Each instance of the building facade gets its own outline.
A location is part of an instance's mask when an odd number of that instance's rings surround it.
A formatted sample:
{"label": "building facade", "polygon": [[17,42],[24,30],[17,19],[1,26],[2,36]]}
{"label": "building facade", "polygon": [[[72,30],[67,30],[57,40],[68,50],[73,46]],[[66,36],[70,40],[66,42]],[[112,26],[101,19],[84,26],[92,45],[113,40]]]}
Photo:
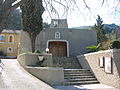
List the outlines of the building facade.
{"label": "building facade", "polygon": [[13,58],[17,56],[18,52],[19,36],[20,31],[16,30],[3,30],[1,34],[0,32],[0,50],[5,54],[7,54],[5,55],[9,58]]}
{"label": "building facade", "polygon": [[[65,19],[54,19],[51,21],[51,25],[50,28],[46,29],[43,29],[39,35],[37,36],[36,43],[36,49],[41,51],[45,51],[47,47],[48,50],[49,48],[49,52],[52,53],[53,56],[63,56],[67,57],[71,56],[75,56],[83,54],[87,52],[86,47],[91,45],[95,45],[97,43],[96,32],[92,30],[78,29],[69,29],[67,24],[67,20]],[[20,53],[27,51],[31,51],[30,40],[27,33],[26,33],[22,31],[20,37],[20,50],[19,48]]]}

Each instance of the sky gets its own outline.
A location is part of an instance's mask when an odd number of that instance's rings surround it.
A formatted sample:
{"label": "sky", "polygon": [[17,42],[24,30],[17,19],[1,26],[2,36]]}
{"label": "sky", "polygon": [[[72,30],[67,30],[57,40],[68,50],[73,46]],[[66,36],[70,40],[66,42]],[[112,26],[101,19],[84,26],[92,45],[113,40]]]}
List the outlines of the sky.
{"label": "sky", "polygon": [[[85,2],[84,2],[84,0],[73,0],[71,1],[75,1],[73,2],[70,2],[71,0],[67,0],[69,1],[65,2],[65,0],[61,0],[63,5],[58,4],[60,3],[56,3],[50,2],[54,7],[59,14],[59,18],[58,15],[54,13],[55,11],[51,13],[50,10],[51,7],[47,4],[47,5],[49,8],[44,12],[43,17],[43,21],[46,22],[50,23],[52,18],[53,19],[67,19],[68,24],[69,28],[73,27],[86,26],[93,26],[96,22],[97,15],[101,15],[100,16],[102,19],[104,24],[110,24],[114,23],[118,25],[120,25],[120,0],[104,0],[104,4],[102,6],[102,0],[86,0],[85,1],[87,2]],[[69,7],[69,10],[67,10],[62,6],[64,5]],[[87,5],[87,7],[86,7],[85,3],[88,4]],[[49,15],[47,11],[49,10]],[[51,15],[51,18],[50,18],[50,14]],[[59,0],[58,0],[56,1],[61,1]],[[89,10],[88,9],[88,8],[86,8],[89,7]],[[65,11],[65,13],[63,12]],[[45,7],[45,4],[44,5]],[[63,14],[64,13],[64,16]]]}

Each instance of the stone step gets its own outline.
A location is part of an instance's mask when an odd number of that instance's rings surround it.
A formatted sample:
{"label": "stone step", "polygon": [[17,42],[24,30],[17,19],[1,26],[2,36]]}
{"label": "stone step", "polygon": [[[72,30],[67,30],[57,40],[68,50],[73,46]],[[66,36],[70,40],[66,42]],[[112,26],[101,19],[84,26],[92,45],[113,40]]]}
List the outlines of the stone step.
{"label": "stone step", "polygon": [[94,74],[90,73],[84,73],[76,74],[74,73],[70,74],[72,73],[68,74],[65,73],[64,76],[72,76],[70,77],[77,76],[92,76]]}
{"label": "stone step", "polygon": [[66,79],[72,79],[85,78],[95,78],[95,76],[78,76],[70,77],[72,76],[63,77]]}
{"label": "stone step", "polygon": [[53,57],[53,62],[54,66],[66,68],[73,68],[74,69],[81,68],[81,67],[76,57]]}
{"label": "stone step", "polygon": [[74,82],[87,81],[94,81],[98,79],[95,78],[80,78],[76,79],[65,79],[66,82]]}
{"label": "stone step", "polygon": [[64,69],[64,73],[65,85],[79,85],[88,84],[92,84],[99,83],[95,76],[94,75],[90,70],[86,69]]}
{"label": "stone step", "polygon": [[85,69],[64,69],[64,71],[89,71],[91,70]]}
{"label": "stone step", "polygon": [[64,71],[64,74],[89,74],[93,72],[88,71],[84,71],[72,72],[68,72]]}
{"label": "stone step", "polygon": [[87,69],[64,69],[64,73],[91,73],[91,71]]}
{"label": "stone step", "polygon": [[78,85],[91,84],[98,84],[99,82],[95,80],[96,81],[87,81],[75,82],[65,82],[64,85]]}

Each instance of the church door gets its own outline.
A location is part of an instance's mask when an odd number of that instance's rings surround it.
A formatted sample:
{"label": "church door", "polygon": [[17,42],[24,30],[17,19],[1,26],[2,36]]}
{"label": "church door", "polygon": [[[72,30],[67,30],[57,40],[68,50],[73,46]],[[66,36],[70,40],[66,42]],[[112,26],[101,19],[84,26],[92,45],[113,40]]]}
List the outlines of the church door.
{"label": "church door", "polygon": [[49,48],[48,46],[50,53],[52,53],[53,56],[67,56],[67,46],[66,42],[52,41],[54,42],[49,42]]}

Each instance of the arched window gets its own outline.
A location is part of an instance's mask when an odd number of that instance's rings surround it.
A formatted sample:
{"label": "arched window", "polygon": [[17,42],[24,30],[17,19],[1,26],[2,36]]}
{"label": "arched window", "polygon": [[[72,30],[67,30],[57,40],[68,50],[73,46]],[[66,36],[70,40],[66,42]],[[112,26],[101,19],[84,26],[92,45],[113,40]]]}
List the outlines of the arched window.
{"label": "arched window", "polygon": [[60,39],[60,32],[55,32],[55,39]]}
{"label": "arched window", "polygon": [[14,37],[15,36],[12,35],[8,36],[8,41],[9,43],[13,43],[14,41]]}
{"label": "arched window", "polygon": [[7,50],[8,53],[12,53],[13,52],[13,48],[12,47],[8,47]]}
{"label": "arched window", "polygon": [[3,42],[4,40],[5,35],[4,37],[4,35],[0,35],[0,41]]}

